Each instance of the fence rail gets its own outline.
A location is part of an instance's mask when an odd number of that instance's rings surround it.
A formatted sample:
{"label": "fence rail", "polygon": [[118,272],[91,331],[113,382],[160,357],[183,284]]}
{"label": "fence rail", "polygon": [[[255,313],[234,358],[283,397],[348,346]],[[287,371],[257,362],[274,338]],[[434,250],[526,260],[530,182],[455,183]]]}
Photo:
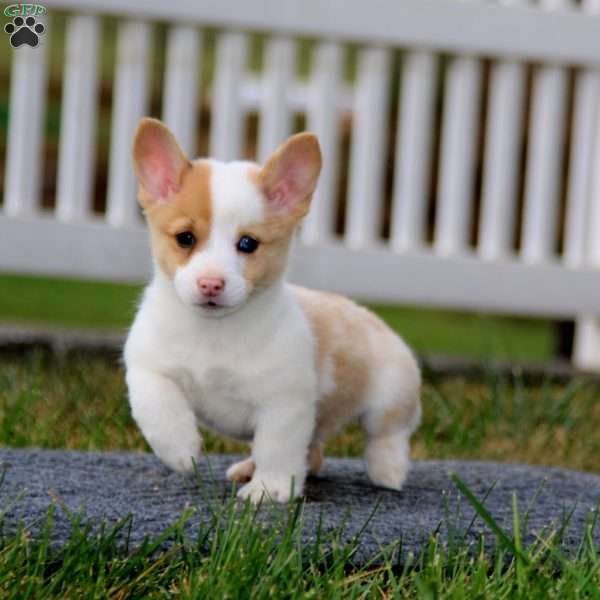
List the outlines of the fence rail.
{"label": "fence rail", "polygon": [[[209,109],[208,152],[223,161],[248,154],[249,116],[258,124],[250,153],[260,161],[296,127],[298,116],[322,141],[325,165],[310,214],[302,230],[293,277],[302,282],[376,300],[579,319],[574,360],[581,366],[600,367],[600,104],[600,0],[583,0],[579,7],[562,0],[539,0],[537,7],[518,0],[508,3],[448,0],[288,0],[220,0],[164,2],[133,0],[46,0],[47,8],[67,14],[62,72],[61,118],[54,208],[41,208],[41,194],[51,19],[41,46],[13,51],[3,205],[0,210],[0,269],[126,280],[145,279],[150,268],[144,227],[135,202],[135,187],[129,153],[134,126],[158,104],[153,64],[160,47],[154,43],[157,29],[167,23],[160,95],[161,115],[190,154],[195,154],[203,106]],[[93,184],[96,178],[100,80],[106,16],[119,16],[115,45],[106,205],[101,213],[94,212]],[[254,33],[261,33],[262,68],[258,73],[248,68]],[[308,75],[298,75],[299,51],[310,53]],[[369,275],[368,289],[355,283],[355,274],[359,270]],[[347,75],[349,56],[354,57],[352,78]]]}

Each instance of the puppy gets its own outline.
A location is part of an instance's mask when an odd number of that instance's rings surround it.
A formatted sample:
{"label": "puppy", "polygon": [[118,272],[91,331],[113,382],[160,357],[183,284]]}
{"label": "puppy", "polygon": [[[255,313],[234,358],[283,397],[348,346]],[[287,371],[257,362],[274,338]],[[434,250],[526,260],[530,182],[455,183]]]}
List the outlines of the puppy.
{"label": "puppy", "polygon": [[198,422],[232,438],[251,442],[251,457],[231,466],[226,475],[232,480],[245,483],[238,496],[258,502],[263,495],[280,503],[302,494],[307,472],[317,473],[322,463],[325,439],[350,420],[358,417],[367,433],[366,463],[370,479],[377,485],[400,490],[410,465],[409,438],[420,421],[420,371],[407,345],[372,313],[341,296],[286,284],[284,276],[294,232],[308,210],[322,165],[317,137],[306,132],[290,137],[263,166],[247,162],[221,162],[205,159],[188,160],[170,131],[160,121],[144,118],[138,126],[133,146],[133,158],[139,186],[139,199],[148,223],[154,263],[154,277],[145,292],[125,346],[126,375],[132,414],[155,454],[175,471],[188,472],[200,457],[202,445]]}

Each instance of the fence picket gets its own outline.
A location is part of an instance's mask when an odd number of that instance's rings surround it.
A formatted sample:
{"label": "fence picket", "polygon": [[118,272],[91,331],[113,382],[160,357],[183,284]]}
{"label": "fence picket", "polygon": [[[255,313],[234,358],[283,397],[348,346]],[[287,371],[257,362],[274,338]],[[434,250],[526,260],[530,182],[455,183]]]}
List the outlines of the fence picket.
{"label": "fence picket", "polygon": [[146,114],[147,106],[147,78],[149,47],[151,30],[147,23],[134,21],[125,21],[119,25],[117,45],[117,57],[114,88],[114,95],[112,116],[107,201],[107,222],[114,227],[134,225],[140,221],[138,209],[135,199],[135,181],[130,158],[132,138],[139,119]]}
{"label": "fence picket", "polygon": [[294,75],[295,45],[294,41],[286,37],[274,37],[267,42],[265,53],[265,66],[262,76],[262,84],[260,108],[260,119],[258,141],[258,162],[264,162],[281,142],[290,135],[291,127],[291,113],[288,98],[290,88],[294,81]]}
{"label": "fence picket", "polygon": [[374,47],[360,50],[356,87],[349,180],[349,188],[345,236],[347,244],[352,247],[368,246],[377,240],[382,212],[382,187],[385,162],[385,143],[388,126],[389,108],[389,87],[391,55],[389,50]]}
{"label": "fence picket", "polygon": [[200,67],[202,63],[201,40],[199,32],[193,27],[182,25],[174,25],[169,29],[167,41],[166,62],[163,90],[163,109],[162,116],[163,120],[175,134],[179,143],[188,156],[195,156],[199,106],[198,102],[200,90]]}
{"label": "fence picket", "polygon": [[228,31],[220,34],[217,45],[217,53],[215,71],[215,79],[213,83],[212,114],[210,152],[211,157],[221,160],[232,160],[240,158],[242,146],[243,126],[244,113],[240,90],[245,71],[245,65],[247,45],[247,37],[241,33]]}
{"label": "fence picket", "polygon": [[307,115],[308,129],[318,136],[323,157],[323,166],[318,185],[312,201],[311,209],[302,226],[302,240],[309,245],[328,240],[332,236],[334,228],[335,208],[338,186],[339,137],[340,123],[340,116],[337,109],[337,104],[341,77],[342,57],[342,48],[339,44],[331,42],[321,42],[315,50],[311,77]]}
{"label": "fence picket", "polygon": [[12,51],[11,79],[4,190],[4,214],[15,217],[34,214],[39,209],[41,176],[43,164],[43,135],[46,98],[47,66],[47,55],[49,44],[49,29],[45,22],[44,42],[33,48],[24,46]]}
{"label": "fence picket", "polygon": [[471,212],[474,178],[475,157],[481,90],[481,61],[473,57],[454,57],[450,62],[447,74],[443,112],[442,139],[438,185],[438,204],[435,228],[434,247],[438,254],[449,254],[465,252],[468,245],[471,223]]}
{"label": "fence picket", "polygon": [[[567,207],[565,219],[564,261],[571,266],[580,266],[585,259],[587,228],[587,219],[589,208],[595,137],[590,135],[590,131],[594,131],[596,117],[600,112],[600,68],[594,69],[584,68],[575,75],[573,119],[570,144],[571,152],[567,193]],[[600,0],[582,0],[582,10],[592,15],[600,13]]]}
{"label": "fence picket", "polygon": [[490,261],[509,255],[512,248],[516,218],[521,135],[522,131],[525,95],[525,66],[519,63],[503,61],[492,65],[490,75],[486,140],[485,145],[482,190],[482,203],[479,229],[478,250],[481,257]]}
{"label": "fence picket", "polygon": [[67,25],[65,57],[65,72],[63,80],[62,112],[57,180],[56,216],[60,221],[74,221],[84,219],[92,207],[92,182],[95,169],[96,124],[98,97],[98,66],[97,62],[100,27],[99,18],[87,15],[77,15],[69,18]]}
{"label": "fence picket", "polygon": [[[525,199],[521,237],[521,256],[526,262],[534,263],[552,259],[555,249],[557,232],[561,169],[563,154],[563,140],[565,129],[565,120],[567,85],[567,74],[564,68],[550,65],[536,68],[533,81],[530,124],[530,137],[526,164]],[[569,0],[540,0],[541,7],[548,10],[553,10],[567,6]]]}
{"label": "fence picket", "polygon": [[[571,266],[584,266],[600,267],[600,246],[598,231],[600,222],[600,69],[585,69],[577,74],[575,95],[575,121],[573,127],[571,172],[565,240],[565,261]],[[579,316],[576,322],[573,356],[573,362],[578,368],[600,370],[600,317],[596,316]],[[597,18],[600,13],[600,0],[583,0],[582,5],[583,11]]]}
{"label": "fence picket", "polygon": [[525,200],[523,219],[521,253],[523,259],[531,263],[551,259],[556,241],[561,169],[563,154],[563,141],[567,84],[566,73],[561,67],[539,67],[534,77],[532,96],[532,108],[528,154],[526,163]]}
{"label": "fence picket", "polygon": [[[595,135],[594,153],[590,179],[589,196],[589,212],[586,225],[585,267],[600,268],[600,237],[598,233],[600,227],[600,107],[597,107],[594,129]],[[573,361],[576,366],[587,369],[600,369],[600,319],[597,314],[581,316],[577,321],[573,357]]]}
{"label": "fence picket", "polygon": [[427,207],[427,188],[430,178],[433,122],[434,118],[436,73],[438,66],[438,58],[431,53],[422,51],[406,52],[403,58],[399,104],[396,144],[395,175],[392,209],[391,240],[392,248],[398,251],[417,248],[423,244],[425,236],[425,222]]}
{"label": "fence picket", "polygon": [[565,218],[565,230],[564,259],[567,265],[576,267],[581,265],[585,260],[587,228],[587,218],[589,213],[590,189],[593,163],[594,139],[589,134],[594,128],[594,124],[597,113],[600,109],[600,71],[587,69],[577,74],[575,82],[574,111],[570,144],[571,152],[567,193],[567,206]]}

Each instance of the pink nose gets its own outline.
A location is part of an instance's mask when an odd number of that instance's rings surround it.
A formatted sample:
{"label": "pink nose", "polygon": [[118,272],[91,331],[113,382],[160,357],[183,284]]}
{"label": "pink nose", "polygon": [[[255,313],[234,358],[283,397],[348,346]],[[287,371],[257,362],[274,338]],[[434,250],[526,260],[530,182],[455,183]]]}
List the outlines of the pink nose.
{"label": "pink nose", "polygon": [[204,277],[197,280],[197,285],[200,292],[206,297],[216,297],[223,291],[225,287],[225,283],[224,279],[220,278],[212,277]]}

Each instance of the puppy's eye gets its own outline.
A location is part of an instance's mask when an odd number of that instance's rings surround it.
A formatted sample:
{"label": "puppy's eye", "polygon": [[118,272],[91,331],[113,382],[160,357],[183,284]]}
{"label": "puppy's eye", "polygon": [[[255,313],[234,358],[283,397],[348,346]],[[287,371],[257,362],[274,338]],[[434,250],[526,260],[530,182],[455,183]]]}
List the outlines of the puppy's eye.
{"label": "puppy's eye", "polygon": [[192,248],[196,242],[196,237],[192,232],[188,231],[184,231],[176,235],[176,240],[179,246],[186,249]]}
{"label": "puppy's eye", "polygon": [[249,236],[242,236],[239,240],[237,244],[237,249],[239,252],[251,254],[251,253],[255,252],[259,245],[259,241]]}

